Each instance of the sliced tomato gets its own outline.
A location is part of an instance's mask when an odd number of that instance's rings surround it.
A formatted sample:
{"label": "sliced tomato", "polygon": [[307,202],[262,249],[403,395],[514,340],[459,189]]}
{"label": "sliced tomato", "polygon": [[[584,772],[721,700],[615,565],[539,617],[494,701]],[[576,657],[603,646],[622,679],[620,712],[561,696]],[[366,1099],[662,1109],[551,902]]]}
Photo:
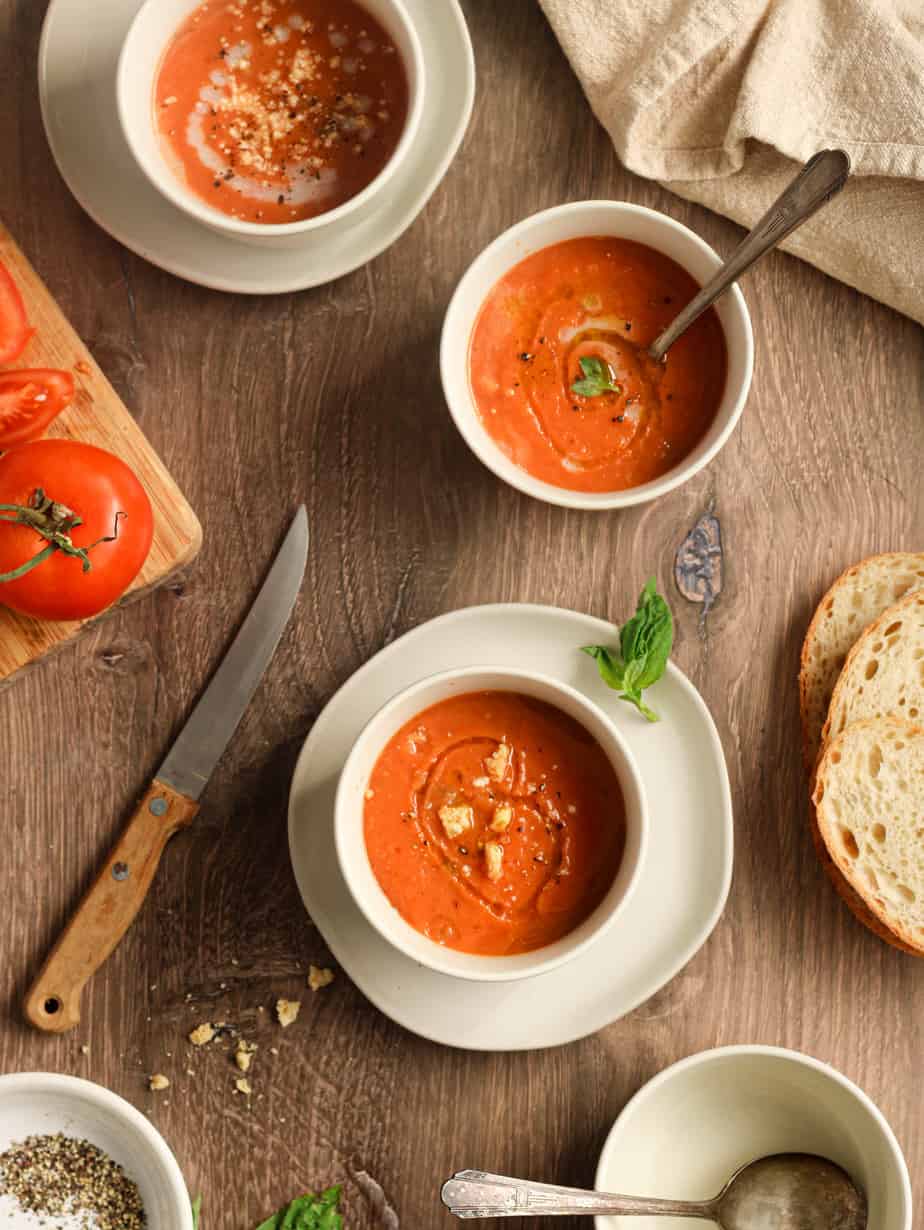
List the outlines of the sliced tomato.
{"label": "sliced tomato", "polygon": [[19,357],[35,330],[29,325],[23,300],[11,276],[2,263],[0,263],[0,364],[10,363]]}
{"label": "sliced tomato", "polygon": [[72,400],[74,393],[74,380],[69,372],[55,369],[21,369],[7,372],[0,372],[0,451],[36,439],[42,435],[53,420]]}

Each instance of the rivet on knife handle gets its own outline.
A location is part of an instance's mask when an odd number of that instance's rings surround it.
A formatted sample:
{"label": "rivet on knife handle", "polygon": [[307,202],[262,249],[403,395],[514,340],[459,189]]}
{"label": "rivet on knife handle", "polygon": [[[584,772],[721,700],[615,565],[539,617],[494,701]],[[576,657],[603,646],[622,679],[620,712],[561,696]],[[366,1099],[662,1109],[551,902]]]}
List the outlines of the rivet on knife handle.
{"label": "rivet on knife handle", "polygon": [[80,998],[84,985],[114,950],[142,906],[165,846],[174,833],[192,822],[199,805],[155,779],[94,882],[56,944],[26,998],[24,1008],[27,1019],[38,1029],[61,1034],[75,1027],[80,1021]]}

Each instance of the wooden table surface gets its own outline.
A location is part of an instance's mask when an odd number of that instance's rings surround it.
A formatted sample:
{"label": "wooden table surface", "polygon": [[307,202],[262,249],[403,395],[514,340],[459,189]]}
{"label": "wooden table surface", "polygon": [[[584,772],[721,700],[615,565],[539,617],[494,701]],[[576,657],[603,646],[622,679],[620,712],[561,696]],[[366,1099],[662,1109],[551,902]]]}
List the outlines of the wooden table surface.
{"label": "wooden table surface", "polygon": [[[676,1059],[722,1043],[759,1042],[799,1048],[834,1064],[873,1096],[895,1128],[924,1201],[924,1131],[916,1082],[924,1036],[924,964],[888,948],[857,925],[823,879],[807,832],[797,724],[796,657],[812,604],[842,567],[875,550],[924,548],[924,488],[920,480],[923,338],[914,324],[785,254],[769,258],[745,280],[758,353],[753,389],[742,423],[717,461],[684,487],[651,506],[599,517],[542,506],[502,486],[465,448],[445,409],[437,372],[437,335],[450,292],[470,260],[498,232],[530,212],[564,201],[605,195],[654,206],[689,225],[725,254],[741,235],[736,226],[627,173],[616,161],[534,0],[467,2],[480,77],[470,134],[444,183],[409,233],[369,266],[323,289],[277,298],[232,297],[185,284],[129,253],[86,218],[58,177],[39,122],[35,67],[43,4],[0,0],[0,212],[201,515],[206,545],[188,578],[117,614],[0,696],[0,804],[6,853],[0,865],[0,1071],[43,1069],[80,1074],[109,1086],[146,1111],[174,1148],[193,1192],[203,1192],[206,1230],[246,1230],[299,1189],[343,1180],[348,1229],[431,1230],[453,1224],[437,1203],[439,1181],[464,1164],[590,1186],[599,1149],[615,1115],[645,1080]],[[676,660],[705,696],[721,733],[732,782],[737,850],[733,885],[725,915],[701,953],[648,1004],[594,1036],[559,1050],[507,1055],[449,1051],[414,1037],[381,1016],[343,976],[314,996],[305,985],[307,966],[330,959],[295,890],[286,843],[286,794],[298,749],[331,693],[386,642],[434,615],[477,602],[526,599],[620,617],[651,570],[671,596],[678,622]],[[20,1019],[20,997],[250,602],[294,506],[306,501],[314,531],[308,574],[296,614],[267,676],[206,793],[199,822],[173,842],[139,921],[85,996],[82,1028],[61,1039],[34,1034]],[[721,519],[726,585],[705,626],[672,585],[674,554],[686,533],[709,507]],[[234,1020],[259,1042],[251,1107],[232,1092],[234,1069],[221,1049],[191,1055],[184,1036],[201,1018]],[[299,1021],[283,1034],[270,1017],[276,996],[302,999]],[[168,1094],[149,1094],[145,1080],[157,1070],[173,1079]]]}

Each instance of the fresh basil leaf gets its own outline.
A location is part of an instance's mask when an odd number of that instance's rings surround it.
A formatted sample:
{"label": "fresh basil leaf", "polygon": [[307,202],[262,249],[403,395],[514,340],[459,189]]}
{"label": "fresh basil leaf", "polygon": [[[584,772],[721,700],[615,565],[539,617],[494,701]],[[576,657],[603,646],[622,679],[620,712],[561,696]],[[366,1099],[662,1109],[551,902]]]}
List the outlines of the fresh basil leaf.
{"label": "fresh basil leaf", "polygon": [[255,1230],[343,1230],[343,1217],[337,1210],[342,1189],[339,1185],[327,1189],[319,1195],[308,1193],[297,1198],[259,1225]]}
{"label": "fresh basil leaf", "polygon": [[599,396],[607,392],[620,393],[622,387],[613,382],[609,367],[601,358],[594,356],[584,356],[579,359],[579,364],[584,378],[576,381],[571,385],[571,391],[581,396],[588,397],[594,397]]}
{"label": "fresh basil leaf", "polygon": [[618,691],[623,689],[623,676],[624,668],[621,659],[602,646],[585,646],[581,651],[594,658],[597,662],[600,676],[608,686]]}
{"label": "fresh basil leaf", "polygon": [[200,1193],[191,1203],[193,1227],[193,1230],[199,1230],[200,1222],[202,1197]]}
{"label": "fresh basil leaf", "polygon": [[641,681],[641,676],[644,669],[644,663],[639,659],[632,658],[628,661],[623,672],[623,685],[622,690],[628,695],[640,694],[642,686]]}
{"label": "fresh basil leaf", "polygon": [[585,646],[583,651],[596,659],[601,677],[608,686],[619,692],[621,698],[634,705],[648,721],[657,721],[659,716],[642,701],[642,692],[663,676],[673,645],[673,621],[667,601],[658,593],[655,578],[649,578],[641,592],[635,613],[622,628],[619,634],[619,654],[602,646]]}
{"label": "fresh basil leaf", "polygon": [[643,589],[638,601],[635,614],[623,625],[619,635],[621,652],[624,658],[630,659],[636,655],[636,648],[639,638],[644,635],[647,616],[647,610],[653,596],[651,589],[651,581],[648,581]]}
{"label": "fresh basil leaf", "polygon": [[631,681],[641,689],[650,686],[660,678],[663,673],[672,648],[673,640],[673,623],[670,610],[664,598],[657,593],[655,579],[651,578],[646,584],[639,598],[636,614],[625,624],[620,633],[621,656],[626,663],[637,663]]}

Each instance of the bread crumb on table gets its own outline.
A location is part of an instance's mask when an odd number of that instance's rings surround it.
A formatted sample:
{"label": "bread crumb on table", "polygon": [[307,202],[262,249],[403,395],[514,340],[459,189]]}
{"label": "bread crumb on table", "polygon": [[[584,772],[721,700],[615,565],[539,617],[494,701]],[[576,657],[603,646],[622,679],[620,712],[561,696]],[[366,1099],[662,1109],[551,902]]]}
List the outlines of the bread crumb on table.
{"label": "bread crumb on table", "polygon": [[217,1032],[214,1026],[208,1022],[203,1022],[191,1031],[188,1037],[189,1042],[196,1046],[202,1046],[207,1044],[213,1040]]}
{"label": "bread crumb on table", "polygon": [[252,1088],[249,1082],[246,1078],[242,1077],[235,1080],[235,1090],[239,1093],[249,1097],[252,1093]]}
{"label": "bread crumb on table", "polygon": [[234,1055],[235,1062],[238,1069],[243,1072],[248,1072],[252,1064],[253,1056],[257,1049],[256,1044],[247,1041],[239,1038]]}
{"label": "bread crumb on table", "polygon": [[170,1085],[169,1079],[164,1075],[160,1073],[156,1073],[149,1078],[149,1090],[156,1092],[166,1090]]}
{"label": "bread crumb on table", "polygon": [[313,993],[328,986],[334,981],[335,976],[334,971],[328,968],[320,968],[313,965],[309,965],[308,984]]}
{"label": "bread crumb on table", "polygon": [[276,1012],[279,1023],[284,1029],[290,1026],[297,1018],[299,1014],[301,1005],[299,1001],[295,1001],[281,998],[276,1001]]}

